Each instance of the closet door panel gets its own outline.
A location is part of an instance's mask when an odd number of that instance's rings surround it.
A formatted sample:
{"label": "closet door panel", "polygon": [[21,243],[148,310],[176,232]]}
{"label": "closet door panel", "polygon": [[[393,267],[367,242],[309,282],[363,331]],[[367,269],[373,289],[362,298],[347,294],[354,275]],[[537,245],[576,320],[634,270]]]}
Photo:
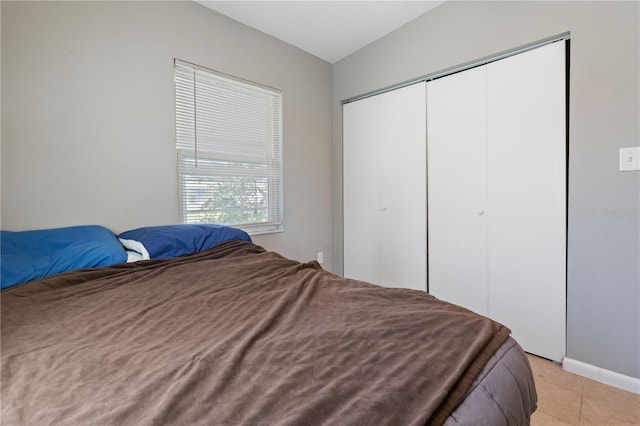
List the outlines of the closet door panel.
{"label": "closet door panel", "polygon": [[343,105],[343,146],[344,266],[344,276],[388,286],[426,290],[426,124],[424,83],[416,84]]}
{"label": "closet door panel", "polygon": [[422,82],[383,94],[385,101],[385,124],[380,130],[381,143],[380,148],[380,216],[381,220],[380,233],[380,255],[379,260],[380,284],[392,287],[411,288],[426,291],[426,122],[425,83]]}
{"label": "closet door panel", "polygon": [[428,200],[429,277],[429,292],[439,298],[458,304],[483,315],[487,315],[487,208],[486,203],[487,191],[486,176],[487,172],[486,103],[486,68],[485,66],[427,82]]}
{"label": "closet door panel", "polygon": [[379,282],[378,259],[379,234],[371,231],[379,229],[379,171],[377,166],[380,158],[379,149],[381,110],[381,100],[371,96],[360,101],[343,105],[343,137],[344,141],[343,152],[343,200],[344,246],[344,276],[375,283]]}
{"label": "closet door panel", "polygon": [[488,109],[488,196],[489,308],[492,318],[509,326],[514,336],[527,351],[558,361],[565,355],[566,257],[566,211],[565,54],[563,42],[559,42],[489,64],[487,73]]}

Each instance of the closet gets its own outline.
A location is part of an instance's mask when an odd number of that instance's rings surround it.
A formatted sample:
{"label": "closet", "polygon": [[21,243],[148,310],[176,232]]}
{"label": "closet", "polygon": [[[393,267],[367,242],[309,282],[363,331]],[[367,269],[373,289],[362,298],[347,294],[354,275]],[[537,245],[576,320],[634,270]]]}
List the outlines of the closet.
{"label": "closet", "polygon": [[425,82],[402,88],[343,105],[343,165],[344,276],[387,286],[426,290],[426,123]]}
{"label": "closet", "polygon": [[[381,284],[423,289],[427,280],[429,293],[492,318],[508,326],[516,340],[529,352],[560,362],[565,354],[566,289],[566,173],[567,157],[565,40],[560,40],[455,73],[349,103],[344,104],[344,275]],[[388,193],[393,193],[395,204],[387,201]],[[407,102],[401,92],[412,92]],[[426,168],[418,159],[426,159]]]}
{"label": "closet", "polygon": [[429,290],[431,294],[488,316],[508,326],[525,350],[560,362],[565,352],[566,278],[566,128],[565,47],[563,41],[552,44],[427,83],[428,169]]}

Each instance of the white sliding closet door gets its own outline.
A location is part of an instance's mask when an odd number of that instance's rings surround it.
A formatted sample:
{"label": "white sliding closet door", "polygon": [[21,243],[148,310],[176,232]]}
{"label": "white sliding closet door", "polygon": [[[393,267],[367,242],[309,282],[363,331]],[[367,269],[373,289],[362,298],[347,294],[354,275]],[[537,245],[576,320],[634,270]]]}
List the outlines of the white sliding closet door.
{"label": "white sliding closet door", "polygon": [[436,296],[486,315],[506,325],[526,351],[561,362],[565,352],[566,283],[566,141],[565,42],[557,42],[482,66],[431,81],[427,85],[428,161],[429,291]]}
{"label": "white sliding closet door", "polygon": [[379,203],[380,157],[379,130],[371,123],[379,123],[384,117],[382,99],[372,97],[356,102],[343,105],[343,202],[344,276],[374,283],[379,283],[378,259],[379,255],[380,233],[379,234],[381,208]]}
{"label": "white sliding closet door", "polygon": [[387,286],[426,290],[426,129],[425,82],[413,85],[345,104],[343,108],[343,140],[344,276]]}
{"label": "white sliding closet door", "polygon": [[494,319],[509,326],[514,336],[526,350],[550,359],[561,361],[565,354],[566,290],[566,153],[565,42],[556,43],[489,64],[487,74],[488,136],[490,140],[488,154],[488,213],[489,287],[489,311]]}
{"label": "white sliding closet door", "polygon": [[487,173],[486,67],[480,67],[429,82],[427,86],[428,138],[428,224],[429,246],[429,292],[442,299],[448,300],[481,314],[487,316],[487,215],[487,185],[485,177]]}

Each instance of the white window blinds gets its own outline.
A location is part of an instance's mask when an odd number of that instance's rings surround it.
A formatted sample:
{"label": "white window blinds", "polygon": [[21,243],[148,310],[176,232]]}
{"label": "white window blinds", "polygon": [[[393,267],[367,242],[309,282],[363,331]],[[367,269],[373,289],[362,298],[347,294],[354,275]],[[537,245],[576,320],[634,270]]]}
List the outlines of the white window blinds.
{"label": "white window blinds", "polygon": [[187,63],[175,60],[176,111],[176,139],[179,209],[183,223],[217,223],[231,225],[244,229],[252,234],[282,230],[282,95],[280,91],[224,75]]}

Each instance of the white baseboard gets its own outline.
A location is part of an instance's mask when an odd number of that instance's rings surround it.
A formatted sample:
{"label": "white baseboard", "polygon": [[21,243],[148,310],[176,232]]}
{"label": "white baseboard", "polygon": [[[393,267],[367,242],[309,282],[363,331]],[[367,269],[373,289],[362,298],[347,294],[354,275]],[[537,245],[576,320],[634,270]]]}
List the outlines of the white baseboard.
{"label": "white baseboard", "polygon": [[612,371],[589,364],[576,360],[565,357],[562,362],[562,366],[565,371],[583,376],[596,381],[625,390],[633,393],[640,394],[640,379],[625,375]]}

